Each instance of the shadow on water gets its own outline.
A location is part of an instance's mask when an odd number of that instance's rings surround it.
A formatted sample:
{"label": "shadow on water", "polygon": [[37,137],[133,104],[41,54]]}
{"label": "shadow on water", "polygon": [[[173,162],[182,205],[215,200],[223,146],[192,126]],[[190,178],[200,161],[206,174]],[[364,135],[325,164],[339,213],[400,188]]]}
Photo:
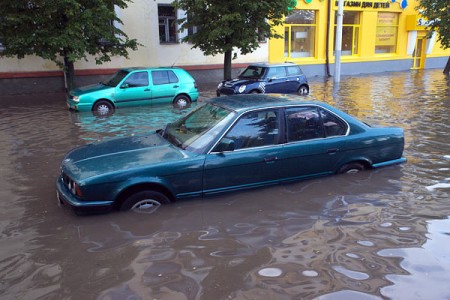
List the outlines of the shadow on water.
{"label": "shadow on water", "polygon": [[450,297],[450,289],[445,281],[450,273],[450,264],[446,250],[450,233],[450,165],[449,80],[437,71],[391,73],[343,78],[337,89],[330,80],[311,80],[312,96],[336,106],[370,123],[400,126],[405,129],[406,146],[405,153],[409,163],[346,176],[335,176],[201,199],[182,201],[159,208],[154,214],[116,213],[79,218],[66,208],[58,207],[55,194],[55,181],[61,159],[69,149],[92,141],[152,131],[186,113],[167,106],[156,106],[119,110],[109,118],[98,118],[89,113],[74,113],[66,110],[63,97],[48,95],[49,99],[1,99],[0,138],[0,298],[9,299],[329,299],[441,299]]}

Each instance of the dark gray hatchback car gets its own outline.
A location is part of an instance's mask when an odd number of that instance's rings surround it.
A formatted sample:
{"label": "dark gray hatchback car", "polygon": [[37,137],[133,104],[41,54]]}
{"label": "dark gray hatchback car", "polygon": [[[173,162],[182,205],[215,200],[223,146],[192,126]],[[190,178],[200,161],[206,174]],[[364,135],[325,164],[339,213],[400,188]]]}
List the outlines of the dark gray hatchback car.
{"label": "dark gray hatchback car", "polygon": [[227,81],[222,81],[217,88],[217,96],[224,95],[262,93],[277,93],[288,94],[297,93],[301,95],[309,94],[309,87],[307,79],[299,66],[293,63],[271,64],[262,64],[250,64],[238,77],[238,78]]}

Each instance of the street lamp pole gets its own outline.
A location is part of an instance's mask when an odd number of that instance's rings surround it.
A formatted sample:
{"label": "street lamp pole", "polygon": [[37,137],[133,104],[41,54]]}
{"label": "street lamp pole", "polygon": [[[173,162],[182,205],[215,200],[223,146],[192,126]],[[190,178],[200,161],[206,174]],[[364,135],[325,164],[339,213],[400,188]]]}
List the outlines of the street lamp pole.
{"label": "street lamp pole", "polygon": [[334,80],[335,84],[340,82],[341,64],[341,57],[342,43],[343,11],[343,5],[344,1],[342,0],[338,0],[337,24],[336,30],[335,45],[335,65]]}

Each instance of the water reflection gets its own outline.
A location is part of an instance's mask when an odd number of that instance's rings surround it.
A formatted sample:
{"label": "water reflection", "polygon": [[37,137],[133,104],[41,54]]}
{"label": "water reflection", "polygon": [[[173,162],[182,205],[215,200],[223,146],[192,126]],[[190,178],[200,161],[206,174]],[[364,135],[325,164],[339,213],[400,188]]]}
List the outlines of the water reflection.
{"label": "water reflection", "polygon": [[88,113],[73,113],[66,110],[63,98],[1,100],[0,143],[0,298],[51,299],[342,299],[416,298],[442,299],[450,296],[445,280],[450,272],[450,264],[445,250],[450,237],[449,218],[450,163],[449,82],[439,70],[419,72],[406,72],[346,77],[335,91],[331,81],[311,81],[311,89],[314,96],[372,123],[405,127],[406,143],[405,153],[409,163],[348,176],[336,176],[215,197],[185,201],[162,207],[153,215],[118,213],[79,218],[68,209],[57,207],[54,183],[62,156],[71,148],[91,141],[152,131],[186,113],[164,106],[119,110],[109,118],[99,119]]}

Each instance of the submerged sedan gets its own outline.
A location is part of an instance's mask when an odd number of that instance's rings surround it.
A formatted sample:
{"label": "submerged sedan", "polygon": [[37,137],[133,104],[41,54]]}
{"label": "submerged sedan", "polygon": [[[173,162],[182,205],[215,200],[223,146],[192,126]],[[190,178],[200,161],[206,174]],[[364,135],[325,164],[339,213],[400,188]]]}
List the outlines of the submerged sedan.
{"label": "submerged sedan", "polygon": [[180,119],[149,135],[119,138],[87,145],[72,150],[64,158],[61,165],[61,173],[57,181],[57,191],[60,202],[70,205],[77,212],[88,210],[124,210],[151,211],[161,205],[183,198],[194,197],[332,174],[354,172],[403,162],[404,136],[402,128],[374,128],[325,103],[314,101],[302,101],[294,96],[268,95],[242,95],[212,99]]}

